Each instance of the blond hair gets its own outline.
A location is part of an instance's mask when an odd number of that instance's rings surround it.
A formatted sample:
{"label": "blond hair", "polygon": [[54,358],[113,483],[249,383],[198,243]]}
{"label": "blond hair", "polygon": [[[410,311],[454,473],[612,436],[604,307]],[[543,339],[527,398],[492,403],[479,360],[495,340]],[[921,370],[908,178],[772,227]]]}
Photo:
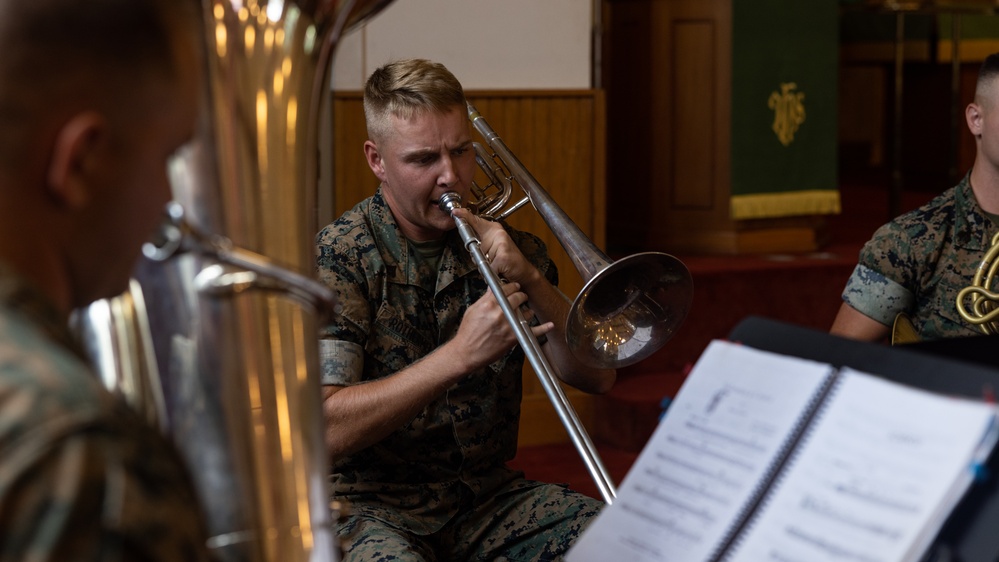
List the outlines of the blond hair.
{"label": "blond hair", "polygon": [[466,101],[461,84],[449,70],[441,64],[423,59],[406,59],[389,63],[375,70],[366,83],[364,94],[364,109],[369,138],[376,142],[388,135],[389,115],[407,120],[424,112],[445,113],[457,106],[464,109]]}

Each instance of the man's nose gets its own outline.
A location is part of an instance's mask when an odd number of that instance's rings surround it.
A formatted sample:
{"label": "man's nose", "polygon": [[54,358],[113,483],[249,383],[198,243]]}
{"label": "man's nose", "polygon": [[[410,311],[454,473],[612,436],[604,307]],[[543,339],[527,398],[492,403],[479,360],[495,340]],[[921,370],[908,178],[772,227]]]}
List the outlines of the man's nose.
{"label": "man's nose", "polygon": [[446,156],[441,159],[441,168],[438,180],[438,183],[443,186],[448,187],[456,183],[458,177],[456,172],[455,163],[451,156]]}

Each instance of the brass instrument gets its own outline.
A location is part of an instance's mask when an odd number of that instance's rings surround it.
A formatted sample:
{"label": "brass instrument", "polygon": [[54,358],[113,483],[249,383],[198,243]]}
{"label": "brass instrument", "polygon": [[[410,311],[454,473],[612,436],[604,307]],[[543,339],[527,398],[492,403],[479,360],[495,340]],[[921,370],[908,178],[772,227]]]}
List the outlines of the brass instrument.
{"label": "brass instrument", "polygon": [[920,342],[919,335],[910,317],[905,312],[899,312],[895,318],[891,330],[890,345],[896,345]]}
{"label": "brass instrument", "polygon": [[999,333],[999,294],[992,290],[996,271],[999,266],[999,261],[995,260],[999,252],[999,232],[991,239],[991,245],[979,265],[977,269],[971,285],[962,289],[958,294],[956,304],[959,313],[963,319],[976,326],[985,334],[992,335]]}
{"label": "brass instrument", "polygon": [[74,311],[70,321],[72,329],[77,333],[105,386],[119,392],[134,410],[142,414],[151,425],[165,431],[168,427],[167,411],[161,378],[155,360],[151,329],[141,286],[137,280],[131,279],[128,290],[116,297],[97,301],[85,308]]}
{"label": "brass instrument", "polygon": [[[110,353],[155,354],[155,360],[108,360],[101,363],[116,372],[101,375],[125,394],[141,386],[120,381],[142,381],[162,389],[162,400],[153,400],[150,415],[172,437],[188,464],[208,520],[211,547],[222,561],[326,561],[339,559],[328,485],[328,454],[324,443],[318,360],[318,324],[334,307],[332,292],[314,279],[313,241],[317,226],[319,110],[334,50],[347,29],[376,13],[391,0],[201,0],[203,17],[203,111],[195,139],[171,165],[173,200],[156,244],[147,244],[130,292],[121,297],[124,306],[97,304],[75,315],[81,333],[94,335],[90,347],[95,352],[111,343]],[[131,305],[144,301],[145,313]],[[112,314],[96,311],[104,305]]]}
{"label": "brass instrument", "polygon": [[[474,203],[479,215],[499,221],[530,202],[557,238],[583,279],[585,285],[573,303],[566,328],[570,349],[584,363],[605,368],[617,368],[633,364],[651,355],[669,340],[685,319],[692,299],[692,283],[689,271],[679,259],[665,253],[647,252],[632,255],[613,261],[594,244],[555,202],[472,105],[467,104],[469,119],[494,153],[488,158],[481,147],[476,150],[480,166],[492,180],[501,182],[499,196],[490,194],[490,185],[474,189],[487,200]],[[498,201],[507,202],[513,183],[517,183],[527,195],[506,211],[498,213]]]}
{"label": "brass instrument", "polygon": [[[469,118],[494,152],[490,154],[480,146],[476,146],[477,161],[490,180],[489,185],[472,189],[480,199],[472,205],[480,216],[499,220],[530,201],[559,240],[586,284],[571,306],[565,331],[570,349],[584,363],[604,368],[616,368],[642,360],[665,344],[685,318],[692,298],[692,282],[689,272],[680,260],[663,253],[642,253],[613,262],[590,241],[531,175],[472,105],[467,104]],[[440,207],[454,218],[461,236],[474,261],[496,297],[523,350],[607,504],[613,503],[616,493],[612,482],[583,426],[564,393],[553,370],[519,309],[513,308],[505,297],[500,280],[482,253],[477,235],[467,222],[452,214],[461,205],[460,196],[450,191],[440,198]],[[498,212],[508,201],[514,181],[527,193],[509,212]]]}

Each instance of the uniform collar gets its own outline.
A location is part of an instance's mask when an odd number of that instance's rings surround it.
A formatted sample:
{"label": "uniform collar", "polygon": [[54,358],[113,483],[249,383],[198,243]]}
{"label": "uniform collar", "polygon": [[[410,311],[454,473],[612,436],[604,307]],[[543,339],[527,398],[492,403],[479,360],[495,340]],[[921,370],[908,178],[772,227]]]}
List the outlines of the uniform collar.
{"label": "uniform collar", "polygon": [[991,232],[995,231],[991,220],[983,211],[976,199],[970,181],[970,171],[957,187],[955,196],[954,223],[956,244],[960,247],[975,251],[979,251],[991,245]]}
{"label": "uniform collar", "polygon": [[402,232],[379,188],[372,198],[369,210],[369,221],[372,226],[374,240],[385,265],[387,280],[396,283],[420,286],[435,293],[439,292],[456,280],[463,277],[476,269],[456,230],[450,230],[446,235],[444,251],[438,271],[433,271],[410,245]]}

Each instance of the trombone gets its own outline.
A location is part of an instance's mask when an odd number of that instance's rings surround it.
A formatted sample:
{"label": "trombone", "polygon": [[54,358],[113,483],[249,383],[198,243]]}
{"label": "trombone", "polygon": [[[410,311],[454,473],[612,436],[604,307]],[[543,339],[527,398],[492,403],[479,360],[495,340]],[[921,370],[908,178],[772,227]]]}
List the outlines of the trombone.
{"label": "trombone", "polygon": [[[665,344],[684,320],[692,299],[692,281],[686,266],[674,256],[656,252],[638,253],[613,262],[595,246],[540,185],[470,103],[466,106],[470,121],[492,150],[492,155],[476,142],[476,159],[491,183],[483,188],[472,186],[478,200],[470,205],[480,217],[499,221],[530,202],[556,236],[584,280],[584,287],[571,305],[565,330],[569,348],[581,362],[601,368],[617,368],[635,363],[649,356]],[[501,288],[501,281],[482,253],[477,235],[467,222],[452,214],[461,205],[460,196],[447,192],[439,201],[440,208],[454,217],[460,235],[478,268],[495,295],[523,350],[607,504],[611,504],[615,497],[614,485],[523,315],[508,302]],[[507,210],[500,212],[509,200],[513,183],[520,185],[526,196]],[[499,193],[489,193],[490,186]]]}

